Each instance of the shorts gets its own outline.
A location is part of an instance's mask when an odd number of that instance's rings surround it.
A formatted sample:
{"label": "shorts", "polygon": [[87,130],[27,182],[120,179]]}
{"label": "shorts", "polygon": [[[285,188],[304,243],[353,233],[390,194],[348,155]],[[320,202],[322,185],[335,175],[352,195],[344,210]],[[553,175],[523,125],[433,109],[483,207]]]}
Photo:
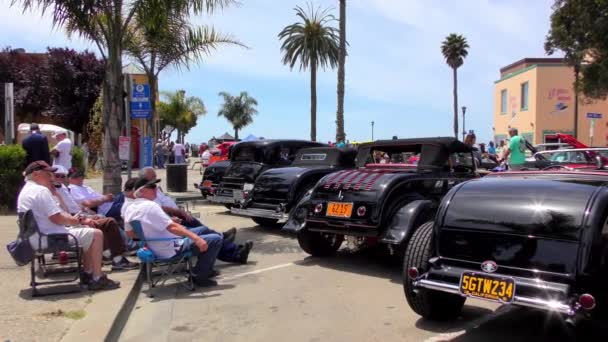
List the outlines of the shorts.
{"label": "shorts", "polygon": [[[73,235],[78,242],[79,246],[85,251],[89,249],[93,241],[95,228],[81,227],[83,228],[69,228],[69,233]],[[37,249],[39,240],[39,236],[37,233],[32,235],[29,239],[30,243],[34,249]],[[47,241],[46,237],[43,236],[41,240],[41,248],[44,249],[48,247]],[[70,243],[73,244],[73,239],[70,235]]]}

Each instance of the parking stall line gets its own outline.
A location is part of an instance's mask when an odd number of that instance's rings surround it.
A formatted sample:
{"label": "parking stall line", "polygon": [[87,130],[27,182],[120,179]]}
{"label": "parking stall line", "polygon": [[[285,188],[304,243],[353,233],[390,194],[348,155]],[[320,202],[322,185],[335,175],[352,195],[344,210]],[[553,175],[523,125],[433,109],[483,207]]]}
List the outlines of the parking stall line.
{"label": "parking stall line", "polygon": [[218,277],[217,279],[221,281],[227,281],[247,276],[266,272],[274,270],[288,267],[296,265],[293,261],[290,263],[281,264],[265,268],[256,270],[239,274],[234,275],[225,277]]}

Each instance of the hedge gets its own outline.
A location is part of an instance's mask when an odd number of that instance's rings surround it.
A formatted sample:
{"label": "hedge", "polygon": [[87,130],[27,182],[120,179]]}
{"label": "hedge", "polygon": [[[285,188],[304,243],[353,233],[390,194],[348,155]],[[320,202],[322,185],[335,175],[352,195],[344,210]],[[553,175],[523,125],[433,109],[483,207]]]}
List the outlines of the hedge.
{"label": "hedge", "polygon": [[[24,183],[23,171],[26,167],[25,162],[26,153],[23,149],[21,145],[0,145],[0,212],[8,210],[13,212],[16,208],[16,202],[18,194]],[[84,151],[78,147],[72,148],[72,166],[84,169]]]}

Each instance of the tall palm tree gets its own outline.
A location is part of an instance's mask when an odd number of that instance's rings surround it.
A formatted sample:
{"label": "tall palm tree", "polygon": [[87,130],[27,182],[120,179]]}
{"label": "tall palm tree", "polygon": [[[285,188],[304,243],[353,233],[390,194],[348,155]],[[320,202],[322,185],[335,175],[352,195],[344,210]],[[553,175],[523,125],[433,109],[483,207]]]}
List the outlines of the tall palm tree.
{"label": "tall palm tree", "polygon": [[177,141],[183,142],[185,136],[189,131],[192,128],[196,126],[198,117],[208,113],[203,102],[199,97],[186,97],[184,89],[173,92],[160,92],[166,101],[159,102],[158,108],[161,126],[165,127],[170,126],[178,131]]}
{"label": "tall palm tree", "polygon": [[453,70],[453,90],[454,130],[455,138],[458,138],[458,103],[457,84],[458,86],[457,77],[457,69],[464,64],[464,59],[468,54],[468,50],[469,46],[465,37],[458,34],[452,33],[446,37],[446,38],[442,43],[441,50],[446,62]]}
{"label": "tall palm tree", "polygon": [[336,142],[345,141],[344,118],[344,105],[345,71],[346,43],[346,0],[339,0],[340,7],[339,28],[339,45],[338,68],[337,95],[336,131]]}
{"label": "tall palm tree", "polygon": [[243,91],[237,96],[233,96],[226,92],[220,92],[219,95],[223,97],[224,101],[218,113],[218,116],[222,116],[232,124],[235,132],[234,137],[238,140],[238,131],[247,126],[253,122],[253,116],[258,113],[256,107],[258,104],[256,99],[249,96],[247,92]]}
{"label": "tall palm tree", "polygon": [[[151,113],[153,118],[156,111],[156,102],[158,79],[159,74],[168,67],[183,68],[188,69],[191,64],[199,62],[222,44],[245,46],[230,36],[219,33],[211,26],[192,26],[187,17],[179,12],[188,9],[181,5],[179,1],[147,1],[138,8],[134,15],[132,23],[127,28],[125,43],[125,52],[133,58],[141,65],[148,77],[150,85],[150,95]],[[210,7],[207,12],[213,12],[214,7]]]}
{"label": "tall palm tree", "polygon": [[327,10],[315,9],[309,4],[307,13],[299,6],[295,8],[296,14],[301,20],[284,28],[278,35],[279,39],[283,41],[281,50],[284,54],[282,61],[285,65],[289,65],[292,70],[297,62],[301,71],[310,69],[311,77],[310,81],[311,95],[311,140],[316,142],[316,111],[317,103],[316,86],[317,70],[319,66],[324,69],[328,66],[333,69],[337,66],[339,50],[339,33],[337,29],[331,25],[336,19],[333,15],[329,14]]}

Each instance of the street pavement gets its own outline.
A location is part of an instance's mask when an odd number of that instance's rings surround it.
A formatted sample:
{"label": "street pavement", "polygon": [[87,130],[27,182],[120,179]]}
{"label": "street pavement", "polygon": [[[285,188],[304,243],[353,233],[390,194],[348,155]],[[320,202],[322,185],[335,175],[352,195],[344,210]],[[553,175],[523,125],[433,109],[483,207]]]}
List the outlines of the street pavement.
{"label": "street pavement", "polygon": [[[222,232],[234,226],[238,228],[237,241],[253,240],[255,244],[248,265],[234,265],[218,262],[216,268],[221,271],[217,287],[190,291],[176,283],[169,283],[164,287],[154,289],[155,298],[147,297],[145,287],[121,335],[121,341],[299,341],[510,341],[569,341],[567,330],[559,320],[533,311],[476,300],[468,300],[461,316],[456,321],[439,323],[423,320],[409,309],[402,291],[400,266],[368,253],[354,253],[344,248],[337,256],[328,258],[314,258],[301,251],[294,236],[281,231],[258,227],[249,219],[229,215],[223,207],[205,205],[198,207],[203,222]],[[584,341],[604,340],[592,336],[606,336],[606,330],[596,329],[584,336]]]}

